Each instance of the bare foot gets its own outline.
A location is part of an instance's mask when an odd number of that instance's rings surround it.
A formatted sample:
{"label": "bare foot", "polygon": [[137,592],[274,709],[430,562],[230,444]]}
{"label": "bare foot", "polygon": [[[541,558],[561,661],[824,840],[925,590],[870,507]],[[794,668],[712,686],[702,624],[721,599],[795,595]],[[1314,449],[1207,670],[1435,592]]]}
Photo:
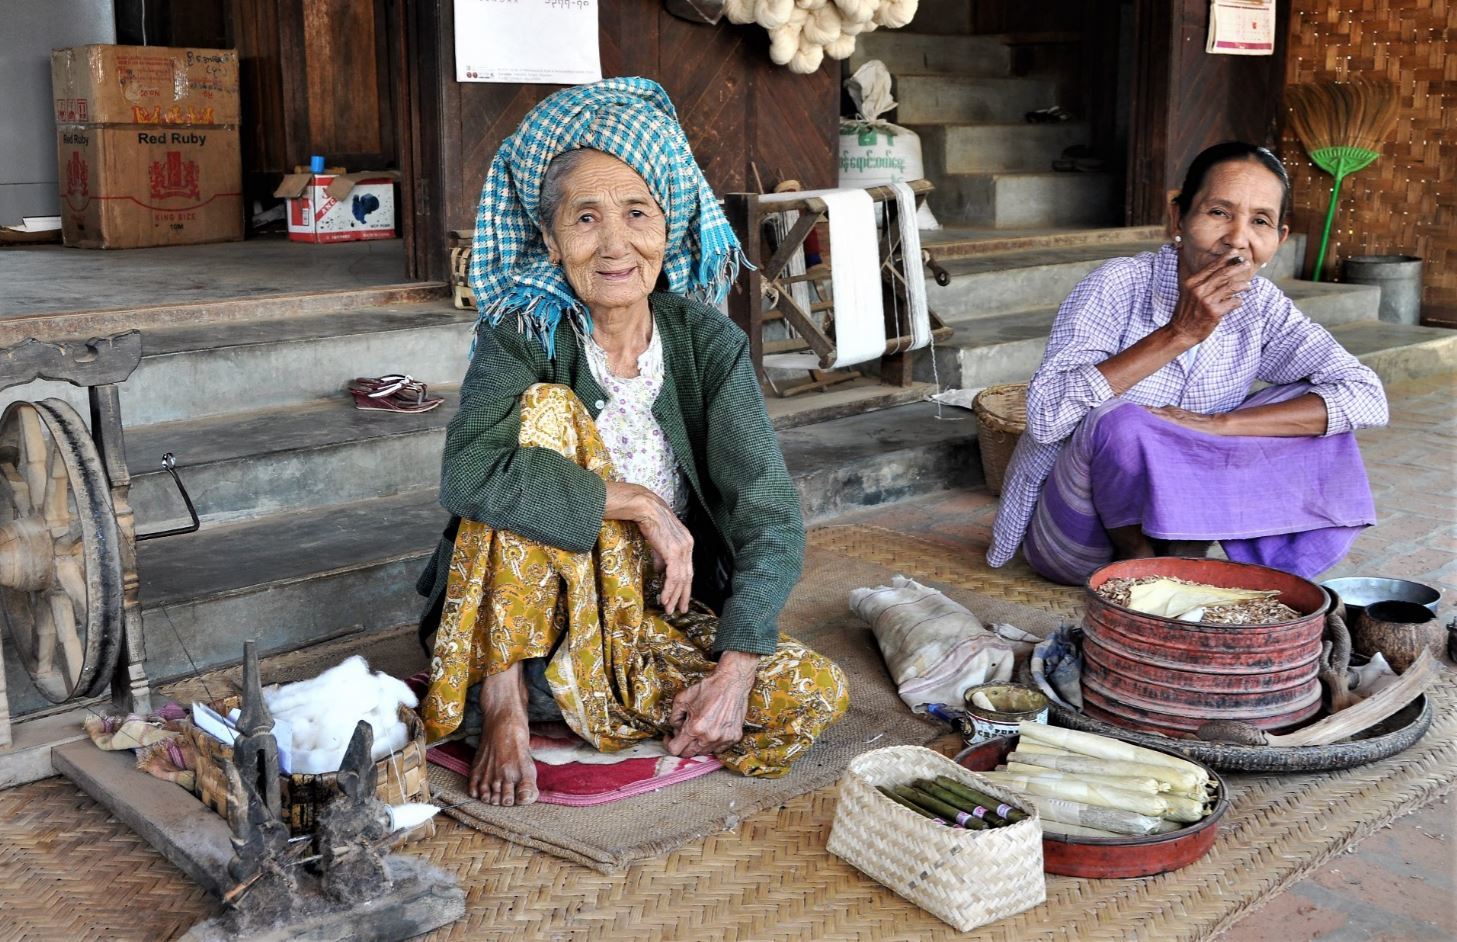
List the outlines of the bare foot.
{"label": "bare foot", "polygon": [[536,771],[529,747],[530,736],[526,710],[526,690],[522,668],[519,662],[507,670],[487,678],[482,683],[479,697],[482,714],[482,730],[468,785],[470,796],[494,805],[510,806],[530,804],[537,800]]}

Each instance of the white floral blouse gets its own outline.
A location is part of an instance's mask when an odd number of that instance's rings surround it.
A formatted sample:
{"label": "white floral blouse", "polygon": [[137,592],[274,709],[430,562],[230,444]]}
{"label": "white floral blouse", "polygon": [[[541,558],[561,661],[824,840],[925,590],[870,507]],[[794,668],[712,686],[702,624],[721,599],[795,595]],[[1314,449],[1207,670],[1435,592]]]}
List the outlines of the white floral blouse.
{"label": "white floral blouse", "polygon": [[687,510],[688,496],[672,447],[652,411],[663,385],[665,372],[661,340],[655,326],[649,346],[637,359],[638,376],[631,378],[620,377],[610,372],[606,353],[591,336],[586,336],[584,346],[592,374],[605,393],[606,401],[596,420],[597,428],[612,459],[616,479],[653,490],[680,516]]}

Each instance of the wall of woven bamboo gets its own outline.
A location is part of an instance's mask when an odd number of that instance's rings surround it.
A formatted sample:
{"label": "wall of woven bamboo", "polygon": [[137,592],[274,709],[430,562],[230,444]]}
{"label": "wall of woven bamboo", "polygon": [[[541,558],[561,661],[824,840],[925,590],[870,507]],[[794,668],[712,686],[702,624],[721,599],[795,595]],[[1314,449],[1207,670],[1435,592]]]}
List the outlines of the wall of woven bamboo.
{"label": "wall of woven bamboo", "polygon": [[[1286,83],[1380,77],[1397,83],[1403,107],[1399,122],[1375,164],[1345,179],[1327,256],[1327,275],[1338,276],[1340,260],[1354,254],[1411,254],[1424,258],[1423,316],[1434,322],[1457,323],[1457,55],[1450,44],[1457,35],[1457,1],[1405,2],[1401,0],[1292,0]],[[1288,126],[1283,130],[1281,151],[1292,180],[1296,224],[1318,242],[1332,179],[1313,164]]]}

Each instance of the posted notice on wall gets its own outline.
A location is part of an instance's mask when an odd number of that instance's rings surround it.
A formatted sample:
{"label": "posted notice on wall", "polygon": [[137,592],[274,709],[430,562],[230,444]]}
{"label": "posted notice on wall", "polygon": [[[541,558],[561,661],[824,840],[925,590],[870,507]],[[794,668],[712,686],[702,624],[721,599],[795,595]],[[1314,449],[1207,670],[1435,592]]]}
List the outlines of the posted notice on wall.
{"label": "posted notice on wall", "polygon": [[1212,0],[1206,53],[1238,55],[1274,55],[1276,17],[1274,0]]}
{"label": "posted notice on wall", "polygon": [[463,82],[530,83],[573,85],[598,81],[602,78],[600,55],[597,0],[454,0],[456,79]]}

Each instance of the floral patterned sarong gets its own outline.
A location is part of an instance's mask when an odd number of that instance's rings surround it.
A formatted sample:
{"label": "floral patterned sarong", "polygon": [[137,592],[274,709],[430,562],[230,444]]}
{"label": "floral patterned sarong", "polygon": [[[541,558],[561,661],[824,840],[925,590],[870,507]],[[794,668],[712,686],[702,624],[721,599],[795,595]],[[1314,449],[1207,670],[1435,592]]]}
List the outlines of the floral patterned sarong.
{"label": "floral patterned sarong", "polygon": [[[645,606],[644,575],[651,577],[651,555],[635,524],[605,519],[594,551],[576,554],[468,520],[460,521],[431,668],[430,688],[421,706],[428,738],[433,742],[455,731],[462,721],[470,686],[525,659],[551,657],[545,676],[567,722],[576,733],[602,751],[616,751],[634,743],[668,734],[673,697],[715,669],[710,654],[718,619],[699,605],[687,614],[670,616]],[[790,638],[782,637],[774,654],[762,658],[749,699],[743,739],[716,756],[728,767],[748,776],[781,776],[849,706],[846,678],[835,664]],[[528,389],[522,400],[519,446],[550,448],[606,479],[612,479],[611,460],[588,413],[567,386],[540,384]]]}

